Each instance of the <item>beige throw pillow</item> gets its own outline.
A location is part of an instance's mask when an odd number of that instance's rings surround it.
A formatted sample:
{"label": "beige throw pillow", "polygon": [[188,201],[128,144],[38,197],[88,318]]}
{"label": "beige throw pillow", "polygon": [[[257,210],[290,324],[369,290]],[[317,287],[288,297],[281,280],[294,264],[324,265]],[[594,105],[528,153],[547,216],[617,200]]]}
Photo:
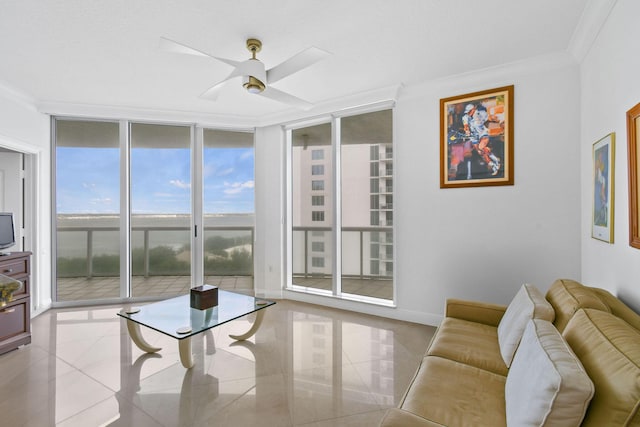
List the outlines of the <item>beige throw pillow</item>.
{"label": "beige throw pillow", "polygon": [[553,322],[555,313],[553,308],[545,299],[541,292],[534,285],[524,283],[508,307],[498,326],[498,341],[502,357],[507,367],[511,365],[512,360],[520,341],[525,328],[529,320],[533,318],[539,318]]}
{"label": "beige throw pillow", "polygon": [[532,319],[528,323],[508,374],[505,387],[505,397],[507,425],[523,427],[535,426],[554,427],[580,426],[594,392],[594,386],[579,360],[554,326],[546,320]]}

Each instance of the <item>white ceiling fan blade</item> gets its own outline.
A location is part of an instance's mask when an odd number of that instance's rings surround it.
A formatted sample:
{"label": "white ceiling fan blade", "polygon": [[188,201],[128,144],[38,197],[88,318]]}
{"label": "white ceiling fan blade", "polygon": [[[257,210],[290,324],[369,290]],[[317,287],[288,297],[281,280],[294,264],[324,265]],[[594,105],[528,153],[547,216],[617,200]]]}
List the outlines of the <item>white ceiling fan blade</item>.
{"label": "white ceiling fan blade", "polygon": [[236,68],[232,73],[223,80],[217,83],[213,86],[201,94],[200,97],[206,99],[215,101],[218,97],[221,90],[226,83],[235,78],[241,75],[240,71]]}
{"label": "white ceiling fan blade", "polygon": [[303,51],[286,60],[280,64],[268,70],[267,71],[267,79],[268,83],[272,83],[299,71],[325,58],[330,55],[330,53],[315,47],[311,47]]}
{"label": "white ceiling fan blade", "polygon": [[260,95],[273,100],[290,105],[304,110],[308,110],[314,106],[310,103],[287,93],[279,90],[272,87],[267,87],[264,91],[259,94]]}
{"label": "white ceiling fan blade", "polygon": [[160,41],[159,46],[162,50],[173,53],[187,54],[200,56],[211,57],[208,54],[175,41],[164,37],[160,37]]}
{"label": "white ceiling fan blade", "polygon": [[217,57],[170,39],[164,37],[160,37],[160,41],[159,46],[162,50],[173,53],[185,54],[199,56],[210,57],[225,63],[234,67],[237,67],[241,62],[228,59],[224,58]]}

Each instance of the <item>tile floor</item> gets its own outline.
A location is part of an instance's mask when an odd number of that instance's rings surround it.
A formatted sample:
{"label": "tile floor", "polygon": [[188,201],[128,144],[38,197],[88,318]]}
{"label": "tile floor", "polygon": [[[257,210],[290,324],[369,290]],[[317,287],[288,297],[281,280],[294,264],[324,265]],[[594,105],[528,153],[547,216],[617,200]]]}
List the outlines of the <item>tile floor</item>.
{"label": "tile floor", "polygon": [[322,427],[335,426],[377,426],[386,408],[397,406],[436,328],[279,299],[275,306],[268,308],[262,326],[256,335],[246,342],[233,342],[227,334],[245,332],[252,319],[243,318],[223,325],[193,339],[194,368],[186,370],[179,361],[177,341],[147,328],[141,328],[146,340],[164,349],[155,354],[143,354],[129,339],[124,321],[115,314],[122,306],[111,306],[50,310],[32,320],[32,344],[0,356],[0,424],[4,426],[79,426],[83,427],[98,426],[294,426]]}

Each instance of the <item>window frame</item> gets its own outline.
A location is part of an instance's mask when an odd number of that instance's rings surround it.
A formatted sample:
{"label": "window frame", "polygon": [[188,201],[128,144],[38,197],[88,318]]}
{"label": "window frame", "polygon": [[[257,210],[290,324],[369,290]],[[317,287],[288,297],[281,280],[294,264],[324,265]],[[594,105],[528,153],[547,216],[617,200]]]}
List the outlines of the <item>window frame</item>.
{"label": "window frame", "polygon": [[[329,230],[332,236],[331,242],[332,260],[332,274],[333,285],[329,294],[344,300],[355,300],[371,304],[385,306],[395,306],[397,293],[396,266],[394,266],[392,276],[387,276],[392,279],[392,300],[368,297],[363,295],[342,294],[341,283],[342,279],[342,241],[341,234],[342,230],[341,213],[341,157],[340,153],[341,127],[341,119],[346,117],[386,110],[390,110],[391,116],[392,135],[390,144],[386,143],[391,153],[395,153],[395,111],[393,102],[386,102],[367,107],[347,110],[327,116],[317,117],[308,121],[304,120],[282,126],[285,133],[285,202],[286,218],[291,219],[293,214],[292,199],[293,160],[292,155],[292,135],[293,131],[316,125],[332,123],[331,160],[333,170],[329,177],[331,188],[324,188],[331,194],[328,203],[331,208],[333,219],[333,224]],[[284,291],[323,294],[326,292],[293,284],[293,232],[292,223],[288,222],[285,228],[285,272]],[[393,176],[382,178],[380,174],[382,166],[378,166],[376,177],[371,175],[371,171],[375,170],[376,166],[370,166],[366,178],[371,181],[370,185],[371,194],[381,195],[390,188],[380,188],[380,185],[393,182]],[[387,147],[383,153],[378,153],[378,161],[393,160]],[[385,262],[397,263],[394,244],[393,258]],[[395,225],[392,224],[390,232],[395,234]],[[379,198],[380,204],[386,198]],[[395,170],[390,169],[393,175]]]}
{"label": "window frame", "polygon": [[[140,124],[175,126],[190,128],[191,170],[191,246],[193,250],[191,261],[191,282],[196,284],[203,275],[202,251],[198,254],[198,246],[202,245],[201,233],[202,207],[202,195],[198,198],[194,194],[200,194],[202,189],[199,181],[204,179],[202,168],[203,154],[203,132],[207,129],[223,131],[248,133],[252,135],[252,148],[255,157],[256,151],[256,129],[252,127],[227,127],[211,125],[201,125],[195,122],[151,120],[130,118],[116,119],[101,117],[95,117],[52,115],[50,122],[51,138],[50,142],[51,156],[51,239],[52,243],[50,280],[52,307],[71,307],[92,304],[102,304],[118,302],[145,301],[157,300],[157,297],[144,295],[136,296],[131,294],[131,223],[130,219],[131,206],[130,171],[131,145],[131,124]],[[57,271],[56,267],[58,254],[56,249],[57,237],[56,203],[57,199],[56,174],[57,123],[62,121],[117,123],[119,127],[120,175],[120,217],[119,224],[121,261],[120,266],[120,296],[113,298],[102,297],[88,300],[72,300],[66,301],[58,300]],[[254,196],[252,213],[253,217],[252,224],[248,227],[254,236],[256,228],[256,197]],[[256,260],[253,256],[253,275],[255,278]],[[253,167],[253,177],[256,177],[255,161]],[[196,236],[196,226],[199,231]]]}

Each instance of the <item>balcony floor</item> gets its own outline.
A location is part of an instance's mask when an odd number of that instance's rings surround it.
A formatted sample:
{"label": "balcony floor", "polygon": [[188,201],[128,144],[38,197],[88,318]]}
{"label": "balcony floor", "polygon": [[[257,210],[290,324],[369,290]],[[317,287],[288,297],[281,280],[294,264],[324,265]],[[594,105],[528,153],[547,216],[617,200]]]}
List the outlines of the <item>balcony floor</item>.
{"label": "balcony floor", "polygon": [[[376,298],[393,300],[393,280],[387,280],[367,279],[351,278],[342,278],[342,292],[351,294]],[[324,277],[294,277],[293,282],[295,285],[324,290],[332,290],[332,279]]]}
{"label": "balcony floor", "polygon": [[[76,301],[115,298],[119,297],[120,278],[116,277],[79,277],[75,278],[57,278],[57,301]],[[188,293],[192,283],[190,276],[152,276],[148,277],[134,276],[132,280],[133,297],[171,297]],[[206,284],[217,286],[221,289],[245,293],[253,295],[253,276],[208,276],[204,279]]]}
{"label": "balcony floor", "polygon": [[[57,300],[61,302],[117,298],[119,297],[120,282],[118,277],[79,277],[75,278],[57,278]],[[132,281],[133,297],[162,297],[167,298],[188,293],[192,283],[190,276],[154,276],[148,277],[134,276]],[[393,281],[387,280],[344,278],[342,284],[343,293],[359,295],[390,300],[393,299]],[[208,276],[204,279],[206,284],[217,286],[221,289],[254,295],[253,276]],[[330,290],[332,285],[332,278],[302,277],[294,277],[294,285],[325,290]]]}

